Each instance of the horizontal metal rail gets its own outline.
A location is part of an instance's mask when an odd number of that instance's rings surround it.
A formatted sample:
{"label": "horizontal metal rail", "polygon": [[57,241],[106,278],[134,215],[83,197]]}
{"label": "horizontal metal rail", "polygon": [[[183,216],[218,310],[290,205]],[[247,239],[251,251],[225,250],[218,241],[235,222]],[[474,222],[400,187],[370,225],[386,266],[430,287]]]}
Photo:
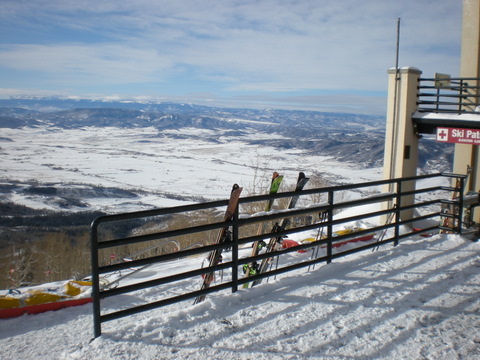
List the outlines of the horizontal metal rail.
{"label": "horizontal metal rail", "polygon": [[[312,195],[318,196],[324,194],[327,198],[326,202],[309,204],[296,209],[272,211],[250,215],[241,213],[238,209],[251,203],[263,202],[271,199],[289,198],[299,193],[289,192],[240,198],[236,214],[231,221],[210,221],[204,224],[127,237],[98,240],[104,224],[114,224],[118,221],[136,220],[155,217],[217,209],[228,205],[228,200],[224,200],[176,207],[99,217],[92,223],[91,232],[92,289],[94,321],[94,337],[101,336],[101,324],[104,322],[226,289],[236,292],[239,286],[246,283],[324,262],[328,263],[339,257],[389,244],[397,245],[400,239],[424,232],[439,230],[441,226],[439,219],[436,225],[404,234],[400,234],[400,227],[419,220],[438,219],[442,214],[439,208],[449,200],[456,206],[462,206],[461,197],[457,200],[459,194],[463,193],[463,175],[441,173],[413,177],[303,190],[300,198],[305,199]],[[126,262],[108,263],[99,255],[106,250],[141,244],[152,241],[162,243],[170,241],[179,244],[175,239],[180,236],[191,236],[221,229],[227,226],[231,227],[235,235],[231,241],[218,244],[188,246],[178,251],[136,259]],[[172,296],[166,295],[161,299],[108,313],[102,313],[100,300],[114,296],[191,279],[194,285],[194,280],[205,274],[229,269],[230,278],[201,291],[199,285],[196,290]],[[133,274],[157,264],[204,255],[214,250],[231,248],[233,259],[214,266],[200,267],[188,271],[123,285],[120,280],[111,281],[118,287],[100,287],[101,274],[107,276],[120,271],[129,271]],[[356,232],[357,237],[393,229],[393,235],[369,244],[361,245],[353,249],[334,252],[333,247],[337,244],[352,238],[351,234],[333,236],[333,227],[344,224],[380,216],[388,217],[394,215],[392,222]],[[291,248],[239,258],[239,249],[259,240],[283,237],[292,234],[307,231],[318,231],[323,228],[328,236]],[[246,278],[239,275],[239,269],[245,264],[260,260],[280,257],[295,251],[324,248],[326,251],[324,256],[307,259]],[[245,229],[252,225],[266,222],[274,223],[286,218],[314,217],[328,212],[327,220],[302,224],[279,231],[271,231],[263,234],[251,235]],[[460,178],[461,188],[446,186],[429,186],[409,191],[402,191],[402,184],[430,179],[438,177]],[[335,200],[336,196],[346,191],[357,191],[368,188],[376,188],[387,184],[394,184],[396,189],[390,193],[381,193],[352,200]],[[390,202],[396,206],[381,210],[363,213],[343,218],[337,218],[332,215],[343,209],[380,202],[385,203]],[[438,211],[432,211],[404,221],[399,215],[405,210],[438,207]],[[416,196],[425,193],[435,193],[437,198],[405,204],[406,197]],[[452,231],[461,231],[462,221],[462,211],[452,215],[458,227],[448,229]],[[156,247],[149,243],[147,249]]]}

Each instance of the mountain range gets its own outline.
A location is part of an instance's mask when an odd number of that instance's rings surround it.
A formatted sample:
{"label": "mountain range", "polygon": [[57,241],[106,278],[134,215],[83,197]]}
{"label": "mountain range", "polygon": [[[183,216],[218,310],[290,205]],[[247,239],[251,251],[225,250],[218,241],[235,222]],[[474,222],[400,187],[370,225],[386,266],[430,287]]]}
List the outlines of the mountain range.
{"label": "mountain range", "polygon": [[[188,104],[152,102],[77,100],[50,98],[0,99],[0,128],[14,128],[47,126],[52,128],[75,129],[87,127],[101,127],[132,128],[153,127],[159,130],[178,130],[177,137],[183,139],[191,135],[182,135],[182,129],[193,128],[213,131],[197,135],[212,143],[216,142],[219,134],[233,136],[237,135],[249,144],[261,146],[271,146],[281,150],[298,149],[308,154],[331,156],[342,162],[354,162],[365,167],[377,167],[382,165],[385,133],[385,118],[381,116],[345,113],[268,109],[263,110],[219,108]],[[451,146],[428,140],[420,142],[419,153],[419,168],[423,171],[446,171],[450,169],[453,151]],[[249,138],[249,133],[259,133],[279,134],[282,136],[274,139]]]}

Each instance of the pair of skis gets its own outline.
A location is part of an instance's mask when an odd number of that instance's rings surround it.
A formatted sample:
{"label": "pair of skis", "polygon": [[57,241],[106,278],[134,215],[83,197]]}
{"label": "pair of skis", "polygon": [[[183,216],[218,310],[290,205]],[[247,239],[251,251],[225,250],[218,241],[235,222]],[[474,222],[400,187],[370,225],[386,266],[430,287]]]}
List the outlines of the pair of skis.
{"label": "pair of skis", "polygon": [[[266,258],[261,261],[260,265],[256,264],[250,266],[247,270],[251,270],[252,266],[255,266],[255,271],[246,271],[245,277],[264,273],[266,270],[270,260],[269,258]],[[309,180],[302,171],[301,173],[300,171],[297,181],[296,187],[294,191],[299,193],[304,187]],[[266,253],[274,252],[276,243],[281,243],[283,236],[273,236],[270,240],[266,247]],[[273,228],[271,232],[273,233],[283,231],[289,226],[290,222],[290,218],[284,218],[280,224],[276,223]],[[293,196],[290,200],[288,207],[288,209],[294,209],[299,198],[299,194]],[[261,283],[262,279],[258,279],[252,283],[252,287]],[[258,254],[258,250],[254,248],[252,252],[252,256],[256,256]],[[245,283],[243,287],[246,288],[248,287],[248,283]]]}
{"label": "pair of skis", "polygon": [[[269,194],[276,194],[283,179],[283,176],[278,174],[277,172],[273,172],[272,178],[270,187]],[[244,265],[245,278],[257,273],[258,265],[256,262]],[[252,248],[251,257],[256,256],[264,245],[264,240],[259,240],[254,242]],[[265,212],[269,212],[273,205],[275,199],[270,199],[267,203],[265,208]],[[263,222],[265,223],[260,224],[257,235],[264,234],[267,223]],[[242,288],[248,288],[249,283],[245,283]]]}
{"label": "pair of skis", "polygon": [[[224,217],[224,222],[227,222],[231,220],[234,214],[237,207],[242,188],[235,184],[232,189],[230,197]],[[208,258],[209,264],[209,268],[217,265],[221,262],[222,256],[223,248],[222,248],[211,251]],[[217,244],[224,243],[229,237],[228,224],[219,231],[216,242]],[[203,290],[209,288],[214,279],[214,271],[206,273],[204,277],[201,289]],[[205,294],[199,296],[195,299],[194,304],[197,304],[205,300],[206,296]]]}

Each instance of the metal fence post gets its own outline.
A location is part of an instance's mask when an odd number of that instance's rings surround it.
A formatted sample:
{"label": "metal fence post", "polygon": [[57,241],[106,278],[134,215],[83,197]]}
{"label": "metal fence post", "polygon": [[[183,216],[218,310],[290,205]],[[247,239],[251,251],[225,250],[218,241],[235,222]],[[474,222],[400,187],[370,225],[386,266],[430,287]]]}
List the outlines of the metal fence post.
{"label": "metal fence post", "polygon": [[465,87],[463,78],[460,80],[459,95],[459,103],[458,110],[460,115],[464,110],[464,108],[468,109],[466,103],[468,98],[464,97],[464,93],[468,93],[468,90],[463,87]]}
{"label": "metal fence post", "polygon": [[232,293],[235,293],[238,289],[238,229],[239,207],[237,203],[234,213],[233,217],[232,232],[232,270],[231,268],[232,276]]}
{"label": "metal fence post", "polygon": [[399,226],[401,218],[400,214],[402,213],[400,211],[401,207],[402,187],[402,181],[398,179],[397,184],[396,207],[395,210],[395,226],[394,231],[395,235],[394,236],[395,240],[394,242],[394,246],[397,246],[399,242],[400,231],[399,230]]}
{"label": "metal fence post", "polygon": [[328,241],[327,246],[327,264],[331,263],[332,259],[332,246],[333,228],[332,230],[333,212],[334,194],[333,190],[329,190],[328,193],[328,202],[329,206],[328,211],[327,234]]}
{"label": "metal fence post", "polygon": [[458,217],[458,233],[461,234],[462,234],[463,211],[463,198],[465,182],[465,177],[462,176],[460,179],[460,187],[458,197],[459,195],[459,203],[458,208],[459,206]]}
{"label": "metal fence post", "polygon": [[98,223],[95,219],[91,226],[90,238],[91,254],[92,288],[92,301],[93,307],[94,329],[94,338],[101,336],[101,325],[100,292],[99,280],[98,259]]}

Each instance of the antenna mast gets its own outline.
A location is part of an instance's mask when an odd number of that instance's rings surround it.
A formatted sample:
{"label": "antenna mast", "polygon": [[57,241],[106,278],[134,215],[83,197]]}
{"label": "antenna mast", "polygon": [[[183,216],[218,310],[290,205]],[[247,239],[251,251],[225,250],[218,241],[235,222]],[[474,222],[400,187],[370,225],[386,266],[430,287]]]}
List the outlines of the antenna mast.
{"label": "antenna mast", "polygon": [[[397,102],[399,74],[399,53],[400,31],[400,24],[401,18],[397,18],[397,24],[396,47],[395,74],[394,97],[393,110],[393,114],[392,139],[391,160],[390,175],[390,179],[394,178],[396,164],[395,163],[395,152],[397,144],[396,134],[397,122]],[[389,191],[392,192],[393,190],[393,184],[389,184]]]}

